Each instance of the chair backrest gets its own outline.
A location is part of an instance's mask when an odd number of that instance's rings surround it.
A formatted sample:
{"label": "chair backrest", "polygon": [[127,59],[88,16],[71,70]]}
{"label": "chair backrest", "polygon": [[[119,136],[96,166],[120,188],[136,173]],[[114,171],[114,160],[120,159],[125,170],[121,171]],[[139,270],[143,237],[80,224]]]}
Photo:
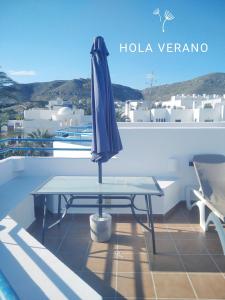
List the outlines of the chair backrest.
{"label": "chair backrest", "polygon": [[202,155],[194,155],[193,162],[202,193],[205,199],[207,199],[224,217],[225,215],[225,156],[216,154],[206,154]]}

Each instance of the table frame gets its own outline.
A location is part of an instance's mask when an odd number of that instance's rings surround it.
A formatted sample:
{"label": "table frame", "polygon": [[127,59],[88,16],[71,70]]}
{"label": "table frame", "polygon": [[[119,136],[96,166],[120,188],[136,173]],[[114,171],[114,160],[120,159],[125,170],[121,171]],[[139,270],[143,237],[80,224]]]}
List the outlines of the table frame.
{"label": "table frame", "polygon": [[[42,245],[45,241],[45,230],[53,227],[58,224],[59,225],[66,215],[69,208],[73,207],[86,208],[96,208],[100,209],[105,208],[130,208],[133,216],[137,223],[138,223],[149,232],[151,232],[152,238],[152,243],[153,253],[156,254],[155,234],[154,229],[151,195],[162,197],[164,194],[162,190],[154,177],[152,177],[157,188],[159,192],[153,194],[148,192],[141,194],[145,199],[145,209],[139,208],[135,205],[135,199],[137,195],[141,196],[139,193],[135,194],[127,194],[118,195],[120,194],[112,195],[107,195],[101,194],[100,193],[101,197],[97,194],[79,195],[79,193],[69,194],[56,193],[46,194],[39,194],[38,191],[32,193],[34,197],[38,196],[43,195],[43,209],[42,232]],[[47,198],[48,195],[58,195],[58,220],[49,226],[46,226],[47,204],[48,199]],[[119,199],[128,200],[128,204],[101,204],[104,199],[118,200]],[[84,199],[97,200],[102,199],[96,204],[73,204],[74,200],[81,200]],[[147,217],[147,225],[137,216],[136,211],[146,212]],[[62,203],[63,199],[65,202],[65,207],[62,213]]]}

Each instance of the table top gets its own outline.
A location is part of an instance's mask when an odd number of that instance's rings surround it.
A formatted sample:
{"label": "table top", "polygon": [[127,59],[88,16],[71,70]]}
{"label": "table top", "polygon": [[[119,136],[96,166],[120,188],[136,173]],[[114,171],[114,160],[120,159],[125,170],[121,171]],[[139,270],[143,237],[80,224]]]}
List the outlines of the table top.
{"label": "table top", "polygon": [[61,195],[59,194],[90,195],[144,195],[148,194],[153,195],[162,196],[163,192],[154,177],[110,177],[104,176],[102,184],[98,183],[98,178],[95,176],[54,176],[48,180],[38,188],[31,193],[37,195],[43,194],[45,195],[50,194]]}

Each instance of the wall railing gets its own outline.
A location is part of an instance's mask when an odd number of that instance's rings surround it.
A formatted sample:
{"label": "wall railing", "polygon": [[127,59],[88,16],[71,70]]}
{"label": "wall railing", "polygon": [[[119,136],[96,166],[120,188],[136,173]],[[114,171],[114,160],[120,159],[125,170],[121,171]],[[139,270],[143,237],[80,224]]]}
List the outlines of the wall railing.
{"label": "wall railing", "polygon": [[[91,149],[90,144],[91,140],[89,139],[65,138],[61,137],[47,138],[17,138],[11,137],[13,138],[8,138],[0,139],[0,159],[11,156],[50,156],[53,154],[53,151],[90,151]],[[53,147],[53,142],[61,142],[72,143],[80,145],[81,144],[86,147],[63,148],[64,147]]]}

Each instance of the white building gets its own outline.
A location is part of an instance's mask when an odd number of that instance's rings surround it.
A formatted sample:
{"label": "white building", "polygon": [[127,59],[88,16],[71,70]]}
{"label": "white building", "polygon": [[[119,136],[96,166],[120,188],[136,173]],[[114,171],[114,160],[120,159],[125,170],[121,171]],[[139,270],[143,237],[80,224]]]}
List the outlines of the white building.
{"label": "white building", "polygon": [[43,109],[32,109],[24,112],[24,119],[23,124],[24,132],[27,133],[34,131],[37,129],[43,130],[47,130],[51,133],[54,133],[58,129],[62,129],[67,127],[76,126],[82,123],[84,114],[84,111],[81,109],[76,109],[72,110],[71,108],[67,107],[61,107],[58,109],[51,109],[47,110]]}
{"label": "white building", "polygon": [[11,129],[17,131],[18,129],[24,132],[25,135],[34,131],[38,129],[43,130],[48,130],[49,134],[54,134],[56,130],[79,125],[85,122],[86,119],[84,115],[84,110],[82,109],[71,108],[63,105],[67,104],[65,105],[69,104],[60,99],[50,101],[46,108],[35,108],[24,110],[24,120],[9,120],[8,125]]}
{"label": "white building", "polygon": [[125,114],[131,122],[183,122],[187,123],[194,122],[220,122],[225,121],[225,95],[221,96],[217,95],[178,95],[172,96],[169,101],[160,102],[156,102],[150,111],[143,103],[139,102],[140,103],[129,101],[125,104]]}

